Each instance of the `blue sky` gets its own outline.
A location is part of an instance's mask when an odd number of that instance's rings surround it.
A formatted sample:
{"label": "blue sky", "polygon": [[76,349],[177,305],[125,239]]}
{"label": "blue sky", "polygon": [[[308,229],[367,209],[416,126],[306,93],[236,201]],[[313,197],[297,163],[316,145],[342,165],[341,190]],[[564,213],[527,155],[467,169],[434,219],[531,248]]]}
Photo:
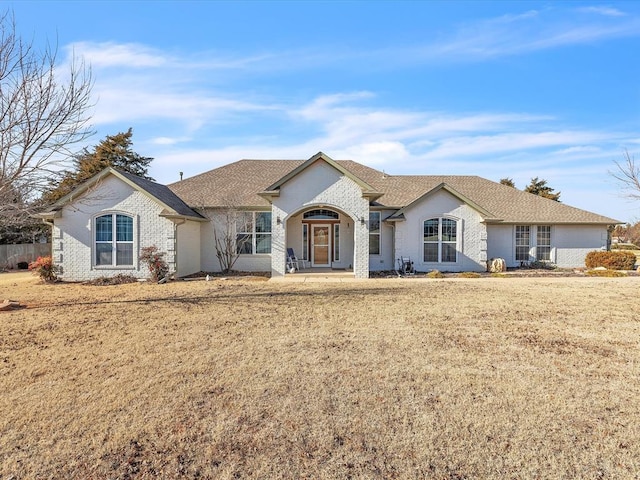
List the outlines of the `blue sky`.
{"label": "blue sky", "polygon": [[352,159],[391,174],[438,174],[479,175],[496,181],[510,176],[521,189],[536,175],[561,192],[562,202],[629,222],[640,220],[640,203],[627,200],[609,174],[625,149],[640,158],[640,2],[335,2],[134,2],[64,2],[24,1],[4,3],[13,10],[21,34],[39,44],[58,41],[61,63],[74,54],[91,64],[95,80],[93,125],[97,132],[88,145],[94,145],[107,135],[134,128],[134,148],[140,155],[155,157],[149,173],[162,184],[177,181],[181,170],[188,177],[242,158],[306,159],[321,150],[335,159]]}

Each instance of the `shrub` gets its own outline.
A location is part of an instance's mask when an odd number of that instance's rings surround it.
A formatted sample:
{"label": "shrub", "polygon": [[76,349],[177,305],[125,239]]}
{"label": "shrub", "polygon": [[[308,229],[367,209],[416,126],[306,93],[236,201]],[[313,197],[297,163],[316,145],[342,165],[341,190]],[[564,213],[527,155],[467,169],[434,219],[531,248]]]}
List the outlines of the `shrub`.
{"label": "shrub", "polygon": [[165,252],[160,252],[157,246],[150,246],[142,248],[142,252],[139,258],[142,261],[146,262],[150,272],[150,280],[157,282],[165,278],[169,271],[168,265],[164,259]]}
{"label": "shrub", "polygon": [[605,277],[626,277],[627,273],[622,271],[616,270],[590,270],[586,272],[586,275],[590,276]]}
{"label": "shrub", "polygon": [[134,283],[139,282],[137,278],[133,276],[125,274],[117,274],[110,277],[99,277],[93,280],[86,282],[87,285],[102,286],[117,285],[130,283]]}
{"label": "shrub", "polygon": [[44,257],[38,257],[35,261],[28,265],[29,270],[31,270],[33,274],[39,275],[42,280],[46,282],[53,282],[57,280],[57,275],[59,271],[59,267],[54,264],[51,256],[46,256]]}
{"label": "shrub", "polygon": [[613,249],[630,250],[639,250],[640,248],[634,244],[632,243],[615,243],[611,245],[612,250]]}
{"label": "shrub", "polygon": [[530,262],[529,264],[529,268],[534,269],[554,270],[558,268],[557,267],[554,263],[547,261],[533,260],[535,261]]}
{"label": "shrub", "polygon": [[438,270],[433,270],[425,275],[429,278],[443,278],[446,276]]}
{"label": "shrub", "polygon": [[462,272],[457,275],[460,278],[481,278],[481,274],[477,272]]}
{"label": "shrub", "polygon": [[632,252],[626,251],[593,251],[588,253],[585,259],[585,264],[587,268],[592,268],[603,267],[614,270],[633,270],[636,261],[636,257]]}

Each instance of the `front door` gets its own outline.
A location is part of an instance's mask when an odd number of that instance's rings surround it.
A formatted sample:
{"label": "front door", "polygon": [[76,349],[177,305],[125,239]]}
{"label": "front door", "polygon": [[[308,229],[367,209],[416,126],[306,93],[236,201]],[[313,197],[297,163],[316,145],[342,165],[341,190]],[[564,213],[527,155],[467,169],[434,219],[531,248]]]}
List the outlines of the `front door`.
{"label": "front door", "polygon": [[330,230],[330,225],[312,225],[311,249],[312,253],[311,262],[313,267],[330,267],[330,254],[331,250],[330,245],[331,241]]}

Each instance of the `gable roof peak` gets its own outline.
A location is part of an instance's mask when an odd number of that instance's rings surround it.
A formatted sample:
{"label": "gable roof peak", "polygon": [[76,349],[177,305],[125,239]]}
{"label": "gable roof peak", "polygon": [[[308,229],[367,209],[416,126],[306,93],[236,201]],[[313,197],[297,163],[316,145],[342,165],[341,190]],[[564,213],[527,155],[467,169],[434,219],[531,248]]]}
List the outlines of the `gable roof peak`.
{"label": "gable roof peak", "polygon": [[359,185],[365,195],[373,199],[383,195],[368,183],[350,171],[344,166],[337,162],[327,155],[320,151],[282,177],[259,194],[264,197],[277,196],[277,193],[284,184],[318,161],[323,161],[333,168]]}

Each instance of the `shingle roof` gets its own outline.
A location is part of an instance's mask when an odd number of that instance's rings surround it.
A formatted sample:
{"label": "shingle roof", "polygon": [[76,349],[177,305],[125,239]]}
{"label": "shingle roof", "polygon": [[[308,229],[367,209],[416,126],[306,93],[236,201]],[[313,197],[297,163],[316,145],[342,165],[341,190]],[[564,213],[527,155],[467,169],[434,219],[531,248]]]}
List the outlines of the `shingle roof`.
{"label": "shingle roof", "polygon": [[[373,205],[397,209],[407,206],[441,184],[445,184],[491,214],[491,218],[498,219],[505,223],[557,223],[580,224],[611,224],[622,223],[617,220],[573,207],[476,176],[418,175],[390,175],[350,160],[339,160],[335,162],[383,194]],[[191,207],[269,207],[269,202],[257,194],[273,184],[304,163],[306,160],[241,160],[167,186]]]}
{"label": "shingle roof", "polygon": [[177,215],[198,218],[205,218],[191,208],[178,196],[168,187],[123,171],[115,170],[121,175],[173,210]]}

